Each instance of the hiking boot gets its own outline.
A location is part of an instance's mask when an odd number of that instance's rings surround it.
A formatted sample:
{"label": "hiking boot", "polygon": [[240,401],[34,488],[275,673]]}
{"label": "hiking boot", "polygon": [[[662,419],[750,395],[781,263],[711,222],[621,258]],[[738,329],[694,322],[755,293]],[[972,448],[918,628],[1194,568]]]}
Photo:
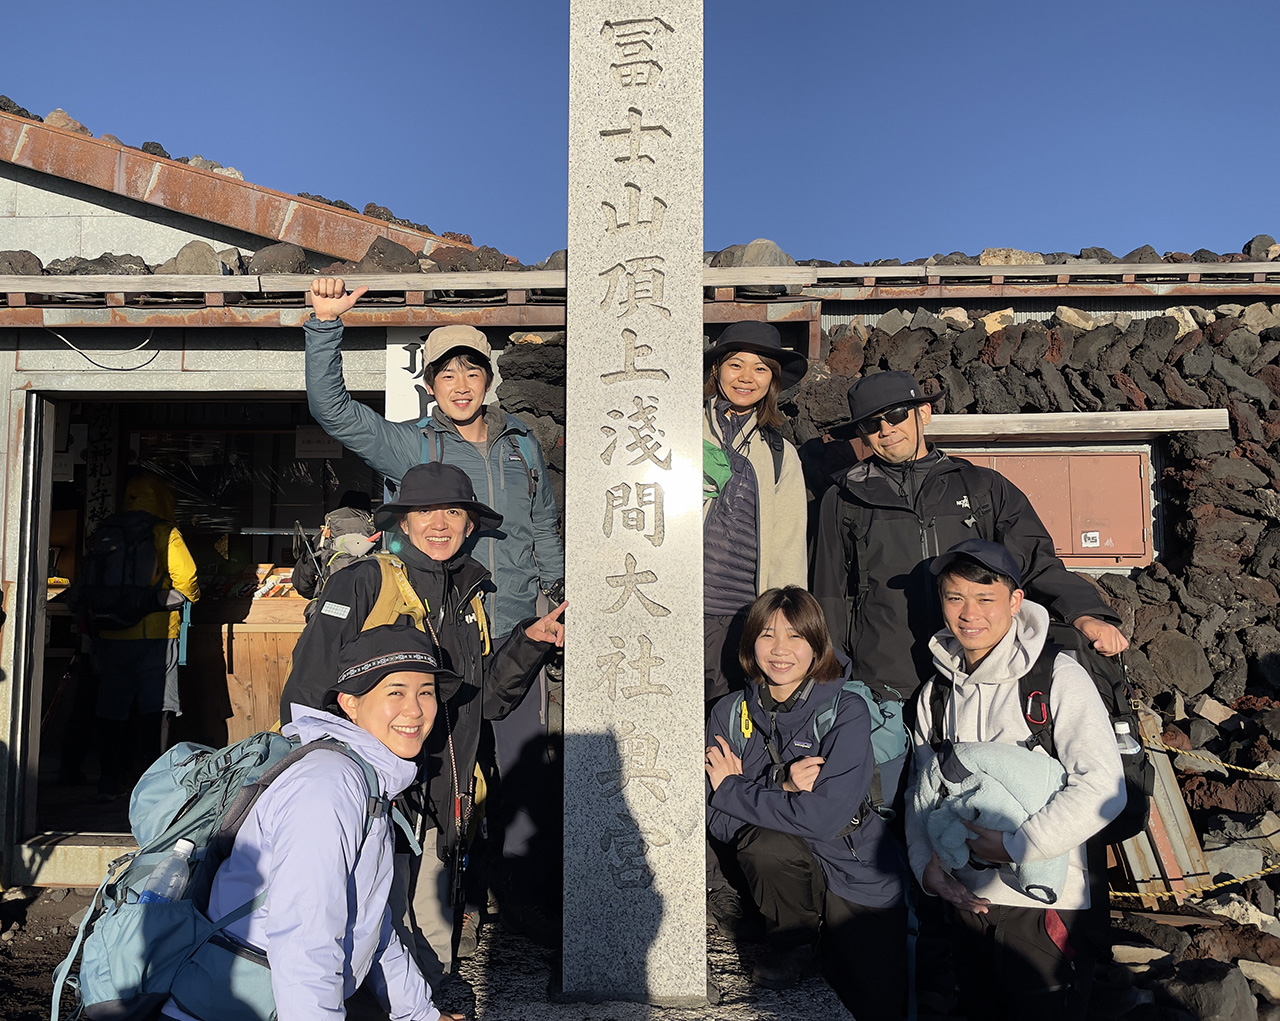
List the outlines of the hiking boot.
{"label": "hiking boot", "polygon": [[480,910],[469,904],[463,914],[461,930],[456,956],[460,959],[467,959],[475,955],[478,948],[478,944],[480,924]]}
{"label": "hiking boot", "polygon": [[769,950],[762,954],[752,969],[752,981],[767,988],[778,990],[788,989],[797,985],[806,972],[812,969],[818,959],[814,945],[803,945],[782,950]]}
{"label": "hiking boot", "polygon": [[721,935],[735,940],[745,928],[745,917],[739,894],[728,884],[709,890],[707,894],[707,920]]}

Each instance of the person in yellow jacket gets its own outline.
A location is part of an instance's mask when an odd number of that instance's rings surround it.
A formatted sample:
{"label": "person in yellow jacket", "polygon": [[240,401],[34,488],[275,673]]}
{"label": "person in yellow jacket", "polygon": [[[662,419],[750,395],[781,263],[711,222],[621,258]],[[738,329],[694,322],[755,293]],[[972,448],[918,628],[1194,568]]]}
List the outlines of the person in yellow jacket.
{"label": "person in yellow jacket", "polygon": [[182,602],[200,599],[196,565],[174,521],[175,497],[167,485],[154,475],[138,475],[127,483],[122,511],[147,511],[157,519],[153,529],[157,566],[154,581],[167,608],[147,615],[137,624],[124,630],[103,630],[93,637],[93,666],[100,682],[95,714],[99,721],[100,797],[111,798],[126,792],[131,775],[148,766],[162,751],[165,714],[179,715],[178,662]]}

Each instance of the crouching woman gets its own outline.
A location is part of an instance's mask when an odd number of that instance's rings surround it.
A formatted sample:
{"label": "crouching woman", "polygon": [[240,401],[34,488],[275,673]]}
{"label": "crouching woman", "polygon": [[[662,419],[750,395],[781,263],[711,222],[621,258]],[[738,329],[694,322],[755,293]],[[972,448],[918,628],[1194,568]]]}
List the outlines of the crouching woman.
{"label": "crouching woman", "polygon": [[[393,844],[389,811],[370,812],[371,797],[385,806],[417,779],[417,760],[437,713],[435,686],[441,658],[432,638],[411,626],[396,624],[372,628],[342,648],[337,679],[318,710],[298,706],[284,733],[305,743],[325,739],[339,740],[371,767],[381,789],[372,792],[360,762],[340,749],[314,751],[286,769],[257,800],[239,831],[230,854],[213,879],[208,914],[215,919],[260,896],[262,904],[224,930],[236,942],[267,957],[278,1020],[346,1017],[345,1002],[364,984],[394,1019],[433,1021],[442,1016],[417,965],[397,935],[388,903],[393,874]],[[228,991],[209,995],[210,1003],[180,1001],[177,985],[163,1015],[182,1021],[200,1021],[237,1016]]]}
{"label": "crouching woman", "polygon": [[846,689],[821,610],[811,595],[795,586],[763,592],[749,608],[739,656],[749,684],[742,695],[729,695],[715,703],[708,723],[705,767],[709,781],[708,826],[713,835],[731,846],[764,921],[770,950],[754,965],[753,981],[776,989],[793,985],[824,956],[832,986],[861,1021],[899,1018],[904,1015],[907,987],[903,853],[882,819],[867,803],[874,773],[870,713],[862,698]]}

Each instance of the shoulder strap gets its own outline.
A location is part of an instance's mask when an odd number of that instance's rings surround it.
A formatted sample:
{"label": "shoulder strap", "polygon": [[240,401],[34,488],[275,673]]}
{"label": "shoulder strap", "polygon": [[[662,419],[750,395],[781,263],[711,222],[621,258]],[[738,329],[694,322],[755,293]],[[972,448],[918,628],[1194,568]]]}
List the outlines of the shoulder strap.
{"label": "shoulder strap", "polygon": [[952,692],[952,685],[951,680],[936,673],[932,680],[929,702],[930,726],[928,740],[931,747],[936,752],[943,740],[944,726],[944,713]]}
{"label": "shoulder strap", "polygon": [[844,547],[844,556],[846,572],[853,567],[856,560],[857,572],[856,583],[849,594],[853,598],[855,606],[862,606],[869,589],[869,576],[865,566],[866,557],[858,554],[857,546],[862,536],[866,534],[870,525],[871,509],[861,502],[844,498],[843,493],[837,492],[837,503],[840,513],[840,533]]}
{"label": "shoulder strap", "polygon": [[442,442],[439,433],[431,423],[431,416],[428,415],[419,420],[417,424],[421,434],[420,449],[420,463],[430,463],[434,461],[442,461]]}
{"label": "shoulder strap", "polygon": [[743,692],[739,690],[736,694],[729,713],[729,731],[728,740],[736,753],[740,758],[754,730],[754,726]]}
{"label": "shoulder strap", "polygon": [[478,591],[471,599],[470,604],[476,616],[476,622],[480,634],[482,649],[482,656],[488,656],[492,650],[492,642],[490,630],[483,604],[483,595]]}
{"label": "shoulder strap", "polygon": [[764,427],[760,431],[771,451],[775,486],[779,483],[781,477],[784,454],[784,440],[780,432],[772,427]]}
{"label": "shoulder strap", "polygon": [[381,569],[381,583],[378,597],[362,625],[362,631],[398,620],[401,615],[409,615],[417,629],[425,631],[428,609],[410,584],[402,562],[389,552],[380,551],[372,555]]}
{"label": "shoulder strap", "polygon": [[1040,746],[1051,756],[1056,757],[1050,699],[1053,680],[1053,669],[1057,656],[1064,651],[1063,646],[1047,640],[1043,648],[1030,670],[1019,679],[1020,702],[1031,736],[1025,745],[1029,750]]}
{"label": "shoulder strap", "polygon": [[991,478],[988,473],[963,458],[954,458],[965,490],[969,499],[971,512],[976,520],[975,527],[980,537],[989,541],[995,541],[995,517],[991,492]]}
{"label": "shoulder strap", "polygon": [[815,748],[831,729],[836,718],[842,692],[855,692],[857,682],[847,681],[840,687],[835,696],[827,707],[815,715],[813,725],[814,726]]}
{"label": "shoulder strap", "polygon": [[533,459],[531,447],[527,453],[521,445],[529,443],[529,438],[526,434],[514,432],[508,434],[513,449],[523,465],[528,481],[529,497],[531,501],[535,495],[538,481],[538,472],[530,466]]}

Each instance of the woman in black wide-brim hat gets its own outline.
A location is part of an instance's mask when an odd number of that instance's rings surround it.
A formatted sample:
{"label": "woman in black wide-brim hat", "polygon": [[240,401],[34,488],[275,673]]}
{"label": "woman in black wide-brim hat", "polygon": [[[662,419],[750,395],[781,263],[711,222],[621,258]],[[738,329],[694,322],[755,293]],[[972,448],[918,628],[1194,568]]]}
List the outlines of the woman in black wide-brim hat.
{"label": "woman in black wide-brim hat", "polygon": [[784,420],[778,408],[779,394],[801,382],[808,368],[805,355],[783,348],[778,328],[763,322],[732,323],[705,353],[704,476],[704,574],[705,696],[708,702],[742,685],[737,644],[747,608],[762,591],[788,585],[807,586],[806,499],[801,466],[796,450],[778,431]]}
{"label": "woman in black wide-brim hat", "polygon": [[297,642],[282,696],[281,719],[288,722],[293,704],[320,709],[335,680],[341,650],[371,626],[415,617],[437,638],[448,675],[437,678],[438,718],[423,750],[422,781],[405,794],[422,848],[420,858],[398,853],[392,900],[401,934],[433,988],[451,964],[453,914],[439,898],[450,886],[444,875],[447,863],[456,867],[466,838],[482,719],[502,719],[520,703],[550,650],[563,645],[562,604],[544,618],[522,620],[508,635],[490,635],[481,596],[491,585],[489,572],[464,551],[473,532],[500,527],[503,517],[476,498],[469,476],[455,465],[435,462],[414,466],[403,476],[395,500],[379,507],[373,521],[383,532],[386,551],[360,559],[330,576],[317,598],[319,606]]}

